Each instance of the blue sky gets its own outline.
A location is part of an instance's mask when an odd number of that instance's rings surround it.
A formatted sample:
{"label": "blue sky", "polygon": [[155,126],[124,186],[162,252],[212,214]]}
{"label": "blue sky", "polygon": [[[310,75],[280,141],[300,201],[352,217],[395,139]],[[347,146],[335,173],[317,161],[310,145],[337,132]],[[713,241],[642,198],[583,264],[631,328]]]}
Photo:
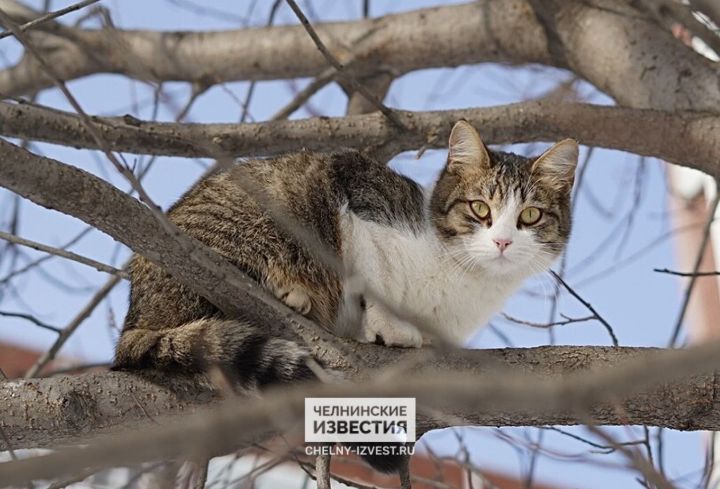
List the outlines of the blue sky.
{"label": "blue sky", "polygon": [[[665,346],[680,306],[680,283],[672,277],[652,272],[653,267],[673,267],[674,256],[672,239],[658,239],[669,231],[663,163],[649,158],[640,167],[637,157],[616,151],[595,150],[577,202],[573,233],[568,250],[567,281],[610,322],[622,345]],[[413,72],[395,81],[386,100],[388,106],[411,110],[431,110],[491,106],[537,97],[570,75],[563,71],[536,66],[518,67],[485,64],[476,66]],[[91,293],[107,280],[107,275],[67,261],[51,258],[41,272],[28,273],[0,291],[0,310],[30,312],[51,324],[62,326],[86,303]],[[212,1],[212,8],[237,15],[199,15],[188,1],[152,0],[141,2],[104,1],[118,27],[172,30],[210,30],[238,28],[250,2]],[[84,109],[90,114],[152,116],[153,86],[112,75],[97,75],[68,83]],[[108,302],[97,309],[62,350],[62,354],[99,362],[109,360],[127,305],[127,284],[121,285],[112,293]],[[602,465],[623,462],[616,455],[592,455],[593,462],[581,464],[540,456],[536,468],[539,481],[556,481],[566,488],[640,487],[629,471],[608,469]],[[201,175],[208,161],[158,157],[143,184],[154,200],[166,208]],[[20,236],[52,245],[63,245],[86,227],[81,221],[22,202]],[[499,439],[493,427],[462,430],[474,461],[480,466],[519,474],[525,469],[516,449]],[[243,100],[248,83],[230,83],[201,95],[186,119],[198,122],[237,122],[241,109],[228,91]],[[702,467],[701,434],[669,432],[665,444],[665,466],[670,478],[694,473]],[[129,187],[100,153],[35,143],[32,150],[97,174],[123,189]],[[532,280],[507,304],[506,313],[524,319],[546,323],[551,304],[540,296],[554,287],[550,276]],[[287,81],[259,82],[249,110],[254,120],[265,120],[292,98],[293,88]],[[76,252],[119,267],[127,257],[129,251],[95,230],[70,249]],[[444,163],[445,151],[428,151],[418,161],[413,153],[400,155],[391,163],[396,170],[428,184]],[[43,349],[50,346],[55,335],[20,320],[0,319],[0,339]],[[609,336],[597,321],[554,328],[556,344],[609,345]],[[548,331],[516,325],[496,317],[492,325],[517,347],[549,344]],[[361,14],[360,1],[335,2],[327,0],[311,2],[322,20],[358,19]],[[345,106],[345,95],[333,84],[310,99],[313,110],[324,115],[341,116]],[[191,92],[185,84],[169,83],[163,88],[171,96],[160,105],[158,120],[172,120]],[[544,443],[553,450],[577,454],[587,452],[588,446],[556,433],[546,432]],[[372,15],[439,4],[432,1],[395,2],[376,0],[372,2]],[[454,434],[448,432],[429,435],[426,440],[437,451],[453,453],[457,447]],[[470,346],[481,348],[506,346],[504,339],[487,328],[477,333]],[[563,294],[557,311],[572,317],[587,316],[587,310],[573,298]],[[53,89],[43,92],[38,102],[71,111],[63,97]],[[258,1],[250,20],[251,25],[264,25],[271,1]],[[12,63],[20,52],[11,38],[0,40],[0,53]],[[10,213],[11,195],[0,189],[0,224],[5,226]],[[579,92],[593,103],[611,103],[589,85],[579,84]],[[512,437],[537,439],[537,430],[505,429]],[[295,23],[293,13],[283,5],[278,14],[276,24]],[[612,432],[621,438],[639,437],[641,429],[618,428]],[[518,145],[510,150],[539,152],[547,145]],[[131,161],[146,164],[148,157],[125,155]],[[307,110],[299,110],[293,118],[308,117]],[[43,254],[25,250],[31,260]],[[583,428],[570,429],[573,433],[587,435]],[[55,1],[53,9],[71,3]],[[9,272],[0,266],[0,278]],[[626,230],[627,219],[632,219],[632,226]],[[296,81],[298,88],[309,80]]]}

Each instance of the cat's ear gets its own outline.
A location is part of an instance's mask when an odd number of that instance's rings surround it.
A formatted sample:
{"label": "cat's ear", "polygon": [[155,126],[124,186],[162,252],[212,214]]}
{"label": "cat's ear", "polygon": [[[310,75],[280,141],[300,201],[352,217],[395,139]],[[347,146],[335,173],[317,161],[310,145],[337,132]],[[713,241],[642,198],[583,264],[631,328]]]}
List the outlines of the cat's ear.
{"label": "cat's ear", "polygon": [[466,165],[485,168],[489,168],[490,164],[490,157],[488,151],[478,133],[467,121],[459,120],[454,126],[451,132],[449,140],[448,168],[458,168]]}
{"label": "cat's ear", "polygon": [[532,175],[545,184],[559,190],[570,190],[573,184],[579,153],[578,142],[572,139],[566,139],[555,144],[536,159],[532,166]]}

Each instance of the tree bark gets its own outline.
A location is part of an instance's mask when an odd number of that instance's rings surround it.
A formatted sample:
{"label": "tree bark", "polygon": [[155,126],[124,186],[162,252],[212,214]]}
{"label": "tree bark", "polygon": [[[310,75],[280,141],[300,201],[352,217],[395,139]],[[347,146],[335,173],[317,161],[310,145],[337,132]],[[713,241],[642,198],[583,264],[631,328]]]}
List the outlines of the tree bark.
{"label": "tree bark", "polygon": [[[0,465],[0,481],[12,483],[29,463],[35,468],[34,477],[56,477],[75,468],[94,466],[103,467],[180,456],[204,456],[222,453],[292,427],[303,418],[303,397],[364,396],[406,396],[418,398],[418,432],[455,425],[516,426],[568,425],[591,422],[608,425],[652,425],[684,430],[720,429],[720,402],[715,394],[718,384],[718,343],[683,351],[665,351],[649,348],[575,347],[545,347],[521,349],[439,351],[392,348],[355,344],[355,351],[385,373],[380,379],[371,371],[341,370],[361,384],[301,385],[268,391],[261,399],[241,398],[219,403],[206,383],[147,372],[144,377],[120,372],[87,374],[79,376],[6,381],[0,384],[0,400],[4,413],[0,422],[14,449],[63,445],[105,434],[115,434],[83,448],[61,451],[56,455],[25,463]],[[212,412],[200,408],[214,405]]]}
{"label": "tree bark", "polygon": [[[557,140],[571,136],[586,145],[617,149],[659,158],[698,169],[718,177],[718,155],[720,151],[720,117],[695,112],[666,112],[570,103],[560,104],[544,101],[530,101],[510,105],[485,108],[422,112],[397,111],[397,116],[410,130],[402,132],[379,113],[338,118],[317,118],[244,124],[202,124],[145,122],[131,117],[92,118],[110,148],[117,151],[157,155],[218,158],[264,156],[299,150],[333,151],[343,147],[385,147],[393,154],[408,150],[446,147],[450,129],[457,120],[464,118],[478,128],[485,142],[491,144]],[[0,134],[98,150],[98,144],[77,115],[24,104],[0,103]]]}
{"label": "tree bark", "polygon": [[[243,80],[271,80],[316,76],[329,66],[301,25],[292,25],[214,32],[161,32],[112,29],[86,30],[65,28],[57,33],[50,26],[45,42],[53,45],[52,61],[62,79],[69,80],[95,73],[115,73],[150,81],[183,81],[209,84]],[[316,24],[315,28],[324,43],[341,59],[349,52],[359,53],[354,64],[354,73],[375,72],[379,65],[391,66],[399,75],[417,69],[491,61],[504,62],[552,62],[544,46],[543,33],[525,2],[516,0],[494,2],[487,0],[466,5],[424,9],[369,20]],[[53,84],[31,58],[25,58],[12,69],[0,71],[0,93],[17,95],[48,87]]]}
{"label": "tree bark", "polygon": [[[398,76],[413,70],[490,62],[537,63],[571,69],[625,106],[665,110],[694,110],[718,113],[720,102],[717,67],[679,42],[644,14],[622,1],[607,1],[600,5],[579,1],[480,0],[469,4],[425,9],[354,22],[321,23],[314,26],[323,41],[340,58],[349,53],[354,53],[353,72],[357,75],[376,73],[378,66],[390,67]],[[281,79],[316,76],[327,68],[327,63],[301,26],[279,26],[219,32],[173,32],[127,31],[112,28],[85,30],[62,27],[53,24],[45,27],[47,33],[36,34],[37,44],[45,45],[50,60],[62,79],[69,80],[95,73],[115,73],[150,81],[185,81],[206,86],[229,81]],[[24,57],[16,66],[0,72],[0,92],[10,97],[52,86],[52,82],[31,57]]]}
{"label": "tree bark", "polygon": [[228,315],[257,320],[268,324],[268,328],[277,335],[298,339],[312,345],[332,363],[336,364],[344,362],[345,355],[335,347],[335,337],[310,321],[297,314],[273,297],[261,286],[204,244],[188,236],[170,222],[160,225],[158,219],[147,206],[91,174],[48,158],[38,156],[8,142],[0,139],[0,151],[3,155],[3,163],[0,167],[0,185],[44,207],[62,212],[80,219],[102,231],[162,267],[178,279],[209,300]]}

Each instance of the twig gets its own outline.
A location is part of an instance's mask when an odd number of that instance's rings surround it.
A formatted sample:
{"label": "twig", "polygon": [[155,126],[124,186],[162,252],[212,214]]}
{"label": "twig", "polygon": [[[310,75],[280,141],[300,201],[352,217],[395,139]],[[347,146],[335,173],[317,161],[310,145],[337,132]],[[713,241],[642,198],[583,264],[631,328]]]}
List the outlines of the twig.
{"label": "twig", "polygon": [[[336,474],[330,473],[330,477],[335,481],[350,487],[357,489],[380,489],[376,486],[366,485],[355,481],[344,478]],[[315,480],[315,475],[314,468],[312,464],[299,459],[295,459],[301,469],[312,479]]]}
{"label": "twig", "polygon": [[60,328],[53,326],[42,321],[29,314],[14,312],[0,311],[0,316],[7,317],[11,317],[20,318],[29,321],[42,328],[59,334],[63,331]]}
{"label": "twig", "polygon": [[695,286],[698,277],[697,273],[702,262],[710,237],[711,230],[720,201],[720,193],[718,193],[709,208],[709,214],[703,230],[703,236],[693,267],[693,271],[685,293],[679,314],[675,324],[671,338],[668,344],[671,347],[676,344],[689,304],[691,296]]}
{"label": "twig", "polygon": [[331,456],[328,454],[323,454],[316,457],[315,470],[315,477],[318,489],[331,489],[330,474],[330,466]]}
{"label": "twig", "polygon": [[52,345],[25,374],[25,378],[35,377],[41,370],[45,366],[52,360],[53,360],[60,349],[75,331],[92,313],[95,309],[110,292],[120,281],[120,277],[116,275],[110,278],[96,293],[89,302],[70,322],[60,333],[57,339]]}
{"label": "twig", "polygon": [[[101,0],[85,0],[59,10],[49,13],[38,18],[18,26],[19,32],[24,32],[37,26],[62,16],[68,13],[78,10],[95,3],[99,2]],[[4,32],[0,33],[0,39],[14,35],[12,31],[9,30]]]}
{"label": "twig", "polygon": [[[573,197],[571,201],[571,206],[570,213],[574,215],[578,200],[578,196],[583,186],[585,180],[585,176],[588,169],[594,151],[594,147],[590,146],[587,152],[584,160],[579,170],[573,191]],[[554,324],[559,303],[560,283],[556,281],[554,288],[549,314],[548,324]],[[562,277],[565,276],[568,260],[569,246],[566,246],[561,258],[558,276]],[[548,330],[550,344],[555,344],[555,333],[553,328],[549,325]]]}
{"label": "twig", "polygon": [[197,463],[197,469],[194,473],[193,481],[193,489],[204,489],[207,482],[208,472],[208,466],[210,462],[210,458],[204,460]]}
{"label": "twig", "polygon": [[41,251],[79,263],[94,268],[99,271],[112,274],[124,279],[130,278],[127,273],[114,267],[102,263],[75,253],[58,248],[49,246],[8,233],[0,230],[0,239]]}
{"label": "twig", "polygon": [[312,39],[318,49],[330,64],[336,69],[338,74],[352,87],[354,91],[358,92],[383,113],[394,125],[403,130],[409,130],[400,120],[395,112],[387,107],[365,87],[346,72],[343,65],[333,56],[321,40],[315,30],[309,22],[307,18],[294,0],[285,0],[298,18],[305,29]]}
{"label": "twig", "polygon": [[273,121],[288,119],[287,118],[304,104],[315,94],[329,83],[334,80],[338,73],[336,68],[330,67],[319,75],[303,89],[296,93],[295,97],[287,104],[273,115],[269,120]]}
{"label": "twig", "polygon": [[[30,262],[19,268],[15,269],[11,266],[11,271],[6,275],[0,279],[0,285],[11,280],[11,279],[29,271],[57,255],[54,255],[50,253]],[[59,247],[61,250],[65,250],[76,243],[95,228],[90,225],[63,245]],[[15,231],[11,233],[15,236]]]}
{"label": "twig", "polygon": [[209,87],[206,83],[194,83],[192,86],[192,90],[190,95],[186,103],[175,117],[175,121],[178,122],[182,121],[187,115],[198,98],[201,95],[206,92]]}
{"label": "twig", "polygon": [[553,426],[548,426],[544,427],[540,427],[540,429],[548,430],[553,431],[562,435],[573,439],[590,446],[599,450],[603,450],[603,453],[611,453],[617,450],[616,448],[612,446],[599,444],[592,441],[586,438],[567,431]]}
{"label": "twig", "polygon": [[594,314],[596,319],[605,327],[612,340],[613,346],[619,346],[619,342],[611,326],[593,307],[590,303],[585,300],[570,287],[557,273],[550,269],[550,272],[555,278],[571,295],[585,306],[589,310]]}
{"label": "twig", "polygon": [[[246,93],[244,102],[241,103],[242,111],[239,122],[242,123],[246,122],[249,112],[249,107],[257,84],[257,80],[253,79],[250,84]],[[265,26],[268,27],[272,26],[276,15],[282,0],[275,0],[272,5]]]}
{"label": "twig", "polygon": [[519,319],[502,312],[502,316],[506,319],[514,323],[525,325],[537,328],[550,328],[555,326],[559,326],[590,321],[598,318],[594,315],[578,318],[571,318],[561,314],[564,320],[547,323],[540,323]]}
{"label": "twig", "polygon": [[[523,485],[524,489],[533,489],[534,485],[538,459],[543,448],[543,444],[545,433],[543,430],[537,430],[537,442],[532,443],[530,451],[527,471],[523,481]],[[528,442],[530,435],[532,429],[528,435]]]}
{"label": "twig", "polygon": [[131,170],[114,155],[110,146],[103,136],[97,125],[82,108],[77,100],[72,94],[65,83],[30,41],[26,38],[12,19],[4,10],[0,9],[0,21],[15,37],[36,60],[45,73],[53,82],[80,117],[82,124],[116,169],[131,185],[137,192],[140,200],[148,206],[160,224],[172,234],[176,231],[157,204],[151,199]]}
{"label": "twig", "polygon": [[609,435],[599,428],[590,423],[586,428],[597,436],[601,438],[614,447],[626,457],[630,462],[647,480],[652,482],[654,486],[660,489],[676,489],[676,487],[654,468],[652,464],[639,453],[631,448],[617,442]]}
{"label": "twig", "polygon": [[716,276],[720,275],[720,271],[698,272],[682,272],[670,270],[666,268],[660,269],[656,268],[652,270],[655,272],[662,273],[679,276],[688,277],[695,277]]}
{"label": "twig", "polygon": [[402,489],[412,489],[411,477],[410,468],[410,457],[405,457],[402,462],[399,472],[400,484]]}

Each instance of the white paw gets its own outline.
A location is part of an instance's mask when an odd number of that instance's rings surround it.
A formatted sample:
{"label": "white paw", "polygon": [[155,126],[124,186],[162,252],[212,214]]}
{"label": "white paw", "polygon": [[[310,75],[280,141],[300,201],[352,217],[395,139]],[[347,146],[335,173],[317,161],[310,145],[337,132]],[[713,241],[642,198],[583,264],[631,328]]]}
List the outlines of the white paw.
{"label": "white paw", "polygon": [[312,304],[310,297],[304,289],[300,287],[294,286],[295,287],[279,288],[276,292],[276,297],[289,307],[302,315],[306,315],[310,312]]}
{"label": "white paw", "polygon": [[418,329],[412,325],[398,319],[388,318],[382,315],[378,314],[376,310],[368,308],[360,335],[359,341],[369,343],[378,343],[387,346],[414,348],[420,348],[423,344],[423,339],[422,335]]}

